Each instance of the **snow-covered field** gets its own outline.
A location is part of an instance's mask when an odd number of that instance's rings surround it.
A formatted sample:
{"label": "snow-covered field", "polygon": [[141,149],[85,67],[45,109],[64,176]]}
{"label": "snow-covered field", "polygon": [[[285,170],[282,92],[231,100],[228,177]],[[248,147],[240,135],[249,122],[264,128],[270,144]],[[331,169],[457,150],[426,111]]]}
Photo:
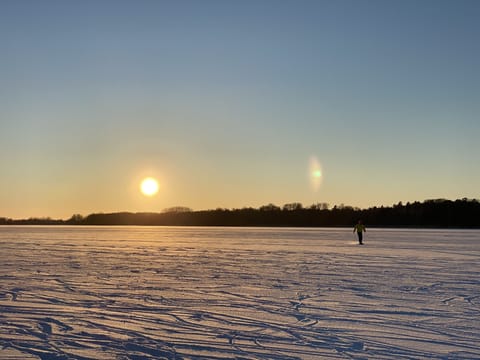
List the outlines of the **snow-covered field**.
{"label": "snow-covered field", "polygon": [[173,228],[167,227],[0,227],[0,359],[480,359],[480,231],[440,230],[401,230],[367,229],[365,246],[358,246],[350,229]]}

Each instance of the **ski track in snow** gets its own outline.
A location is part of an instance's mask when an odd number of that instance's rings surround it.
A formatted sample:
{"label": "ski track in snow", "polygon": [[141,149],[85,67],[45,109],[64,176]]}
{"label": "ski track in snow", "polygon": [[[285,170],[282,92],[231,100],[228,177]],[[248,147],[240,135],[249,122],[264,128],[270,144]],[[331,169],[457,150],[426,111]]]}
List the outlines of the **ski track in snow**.
{"label": "ski track in snow", "polygon": [[146,227],[0,227],[0,359],[313,359],[480,359],[480,231],[440,230],[390,230],[374,229],[366,232],[366,246],[357,246],[350,229],[160,228]]}

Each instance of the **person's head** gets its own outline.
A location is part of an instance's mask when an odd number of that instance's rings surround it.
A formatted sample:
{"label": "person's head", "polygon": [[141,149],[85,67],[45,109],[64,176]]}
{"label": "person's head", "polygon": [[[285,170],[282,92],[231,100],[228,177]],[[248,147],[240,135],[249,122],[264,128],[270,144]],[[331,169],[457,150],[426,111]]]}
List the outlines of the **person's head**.
{"label": "person's head", "polygon": [[358,224],[362,224],[362,220],[358,220]]}

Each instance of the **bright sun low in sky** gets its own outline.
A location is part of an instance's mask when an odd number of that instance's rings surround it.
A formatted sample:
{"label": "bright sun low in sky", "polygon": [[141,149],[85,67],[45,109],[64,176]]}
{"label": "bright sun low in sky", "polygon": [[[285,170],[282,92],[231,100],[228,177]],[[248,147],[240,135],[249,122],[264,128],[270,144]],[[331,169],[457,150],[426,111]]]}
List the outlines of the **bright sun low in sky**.
{"label": "bright sun low in sky", "polygon": [[146,177],[148,178],[143,179],[140,185],[140,189],[142,193],[146,196],[153,196],[157,193],[159,189],[159,185],[157,180],[151,177]]}
{"label": "bright sun low in sky", "polygon": [[[306,206],[316,203],[344,204],[363,208],[439,198],[480,198],[480,41],[480,1],[470,0],[280,0],[86,1],[2,1],[0,16],[0,217],[21,218],[37,217],[68,218],[73,214],[126,211],[160,212],[166,208],[182,206],[194,209],[237,208],[298,202]],[[148,176],[159,181],[146,181],[139,191],[139,184]]]}

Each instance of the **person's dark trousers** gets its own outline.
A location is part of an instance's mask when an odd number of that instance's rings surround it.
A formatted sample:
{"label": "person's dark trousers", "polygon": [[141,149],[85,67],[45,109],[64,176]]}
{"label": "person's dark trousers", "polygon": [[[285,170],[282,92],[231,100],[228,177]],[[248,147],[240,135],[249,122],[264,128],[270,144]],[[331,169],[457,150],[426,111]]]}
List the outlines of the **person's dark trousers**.
{"label": "person's dark trousers", "polygon": [[357,232],[359,243],[361,246],[363,243],[363,233],[361,232]]}

